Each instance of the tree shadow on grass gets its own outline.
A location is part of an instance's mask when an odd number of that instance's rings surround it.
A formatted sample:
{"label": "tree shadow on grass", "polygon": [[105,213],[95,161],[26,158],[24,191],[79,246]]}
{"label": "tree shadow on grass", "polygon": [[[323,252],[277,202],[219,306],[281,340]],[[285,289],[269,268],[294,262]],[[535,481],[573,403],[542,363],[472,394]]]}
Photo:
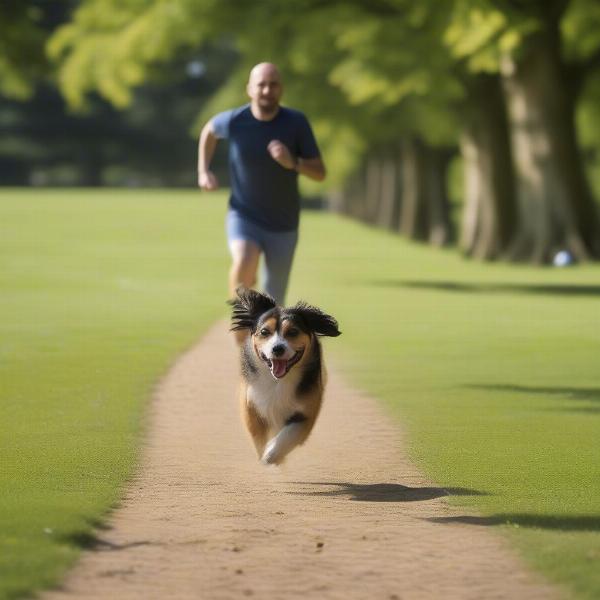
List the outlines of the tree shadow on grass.
{"label": "tree shadow on grass", "polygon": [[[569,400],[587,403],[600,403],[600,388],[582,388],[555,386],[529,386],[510,384],[470,384],[463,387],[470,389],[516,393],[531,395],[538,395],[554,397],[563,400]],[[570,412],[575,411],[590,414],[600,413],[600,406],[586,404],[562,410]]]}
{"label": "tree shadow on grass", "polygon": [[565,397],[569,399],[588,401],[596,401],[600,402],[600,388],[583,388],[552,386],[529,386],[510,384],[471,384],[464,387],[475,389],[498,391],[514,392],[527,394],[546,395]]}
{"label": "tree shadow on grass", "polygon": [[593,532],[600,531],[600,516],[590,516],[576,515],[572,516],[517,514],[499,514],[486,517],[465,515],[461,516],[428,518],[427,521],[441,524],[456,523],[485,526],[494,526],[503,525],[533,529],[564,531],[584,531]]}
{"label": "tree shadow on grass", "polygon": [[420,487],[410,487],[392,483],[360,484],[344,482],[292,482],[297,485],[314,486],[325,486],[333,489],[310,491],[287,492],[293,495],[337,497],[347,497],[348,500],[355,501],[386,502],[409,502],[430,500],[448,496],[458,496],[487,495],[483,492],[462,488]]}
{"label": "tree shadow on grass", "polygon": [[513,283],[470,283],[447,281],[389,280],[377,280],[371,282],[373,286],[384,287],[399,287],[430,290],[446,292],[493,294],[497,293],[570,296],[600,296],[600,285],[572,284],[535,284]]}

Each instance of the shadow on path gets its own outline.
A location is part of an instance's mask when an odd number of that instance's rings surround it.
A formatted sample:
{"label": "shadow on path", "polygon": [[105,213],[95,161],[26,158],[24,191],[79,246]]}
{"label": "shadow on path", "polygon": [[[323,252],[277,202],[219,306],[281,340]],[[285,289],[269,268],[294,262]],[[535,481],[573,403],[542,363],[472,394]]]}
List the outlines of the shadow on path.
{"label": "shadow on path", "polygon": [[85,532],[78,532],[61,536],[60,540],[87,550],[106,551],[118,551],[127,549],[132,547],[143,546],[153,544],[153,542],[146,540],[137,541],[119,544],[108,541],[97,536],[93,533]]}
{"label": "shadow on path", "polygon": [[487,495],[483,492],[462,488],[420,487],[411,487],[390,483],[368,484],[359,484],[343,482],[291,482],[298,485],[335,487],[336,489],[309,491],[288,492],[289,494],[311,496],[346,497],[353,501],[390,502],[408,502],[429,500],[449,496]]}

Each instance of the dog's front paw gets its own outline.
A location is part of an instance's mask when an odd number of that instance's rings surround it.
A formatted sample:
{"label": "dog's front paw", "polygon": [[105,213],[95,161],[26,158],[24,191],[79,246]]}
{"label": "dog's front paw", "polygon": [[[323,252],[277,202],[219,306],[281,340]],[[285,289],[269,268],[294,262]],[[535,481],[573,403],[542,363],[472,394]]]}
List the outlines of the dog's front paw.
{"label": "dog's front paw", "polygon": [[265,449],[261,458],[261,463],[265,465],[277,465],[281,463],[283,457],[280,456],[277,445],[276,440],[271,440],[267,445]]}

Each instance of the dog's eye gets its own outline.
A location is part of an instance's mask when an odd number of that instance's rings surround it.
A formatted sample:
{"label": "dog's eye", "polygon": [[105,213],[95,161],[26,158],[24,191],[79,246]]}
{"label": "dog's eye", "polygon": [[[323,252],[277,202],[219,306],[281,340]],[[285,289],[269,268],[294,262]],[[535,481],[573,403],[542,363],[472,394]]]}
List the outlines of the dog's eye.
{"label": "dog's eye", "polygon": [[287,337],[296,337],[300,334],[300,330],[298,328],[294,327],[290,327],[287,332]]}
{"label": "dog's eye", "polygon": [[259,335],[262,337],[267,337],[270,335],[270,331],[266,328],[264,328],[260,330]]}

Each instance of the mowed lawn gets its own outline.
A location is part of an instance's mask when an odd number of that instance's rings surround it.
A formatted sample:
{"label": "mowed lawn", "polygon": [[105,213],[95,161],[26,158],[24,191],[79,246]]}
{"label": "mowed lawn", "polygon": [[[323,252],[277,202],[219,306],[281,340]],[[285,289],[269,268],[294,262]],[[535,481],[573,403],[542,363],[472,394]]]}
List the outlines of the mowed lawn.
{"label": "mowed lawn", "polygon": [[324,343],[349,377],[384,401],[389,409],[408,428],[411,455],[438,484],[457,490],[452,502],[479,510],[486,518],[465,520],[501,530],[518,546],[530,563],[583,598],[600,598],[600,265],[563,269],[479,263],[463,259],[455,250],[435,250],[339,217],[305,215],[303,232],[290,299],[304,297],[330,311],[339,319],[342,337]]}
{"label": "mowed lawn", "polygon": [[[347,376],[383,400],[408,431],[411,454],[437,483],[457,491],[451,501],[482,514],[481,525],[506,534],[531,563],[584,598],[600,597],[600,266],[563,269],[484,264],[463,260],[454,250],[435,250],[333,215],[305,212],[289,301],[304,298],[337,316],[344,335],[325,342],[326,351]],[[211,322],[225,315],[227,257],[223,229],[226,196],[186,191],[5,191],[0,192],[0,571],[0,597],[14,597],[54,582],[88,542],[108,509],[118,501],[120,490],[134,467],[143,428],[143,409],[156,382],[180,352],[196,340]],[[390,482],[401,483],[401,474],[390,474]]]}
{"label": "mowed lawn", "polygon": [[0,598],[17,598],[30,590],[54,583],[92,537],[93,528],[119,498],[120,492],[135,463],[143,420],[143,409],[157,381],[177,355],[195,341],[214,320],[225,315],[227,257],[223,230],[224,196],[206,198],[197,192],[59,191],[4,191],[0,198]]}

